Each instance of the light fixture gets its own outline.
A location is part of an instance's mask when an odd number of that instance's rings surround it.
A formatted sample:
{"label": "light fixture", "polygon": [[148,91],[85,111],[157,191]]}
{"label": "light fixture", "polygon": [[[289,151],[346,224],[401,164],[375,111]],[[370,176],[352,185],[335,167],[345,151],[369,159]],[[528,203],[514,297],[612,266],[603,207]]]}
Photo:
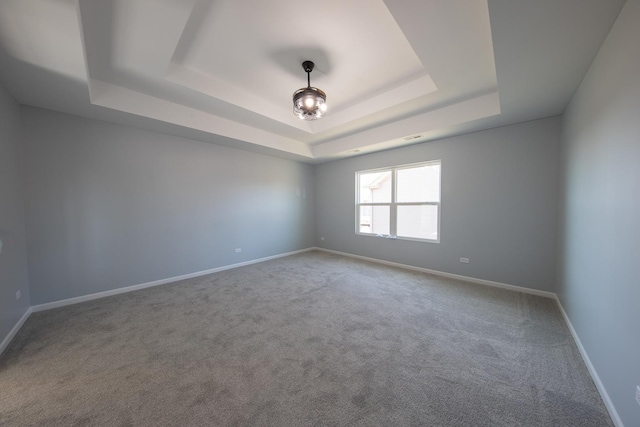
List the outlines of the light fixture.
{"label": "light fixture", "polygon": [[310,85],[310,73],[314,68],[314,63],[311,61],[303,61],[302,66],[307,74],[308,80],[308,86],[295,91],[293,95],[293,113],[301,119],[306,120],[314,120],[322,118],[326,112],[326,94],[321,90]]}

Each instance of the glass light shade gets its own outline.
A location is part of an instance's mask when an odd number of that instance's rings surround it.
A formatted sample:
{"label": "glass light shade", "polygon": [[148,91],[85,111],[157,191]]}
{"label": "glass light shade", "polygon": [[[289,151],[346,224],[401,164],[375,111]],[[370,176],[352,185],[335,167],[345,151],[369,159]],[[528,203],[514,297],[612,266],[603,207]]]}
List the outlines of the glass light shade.
{"label": "glass light shade", "polygon": [[301,119],[306,120],[314,120],[322,118],[325,114],[327,109],[326,102],[326,94],[320,89],[313,87],[308,87],[297,90],[293,95],[293,113]]}

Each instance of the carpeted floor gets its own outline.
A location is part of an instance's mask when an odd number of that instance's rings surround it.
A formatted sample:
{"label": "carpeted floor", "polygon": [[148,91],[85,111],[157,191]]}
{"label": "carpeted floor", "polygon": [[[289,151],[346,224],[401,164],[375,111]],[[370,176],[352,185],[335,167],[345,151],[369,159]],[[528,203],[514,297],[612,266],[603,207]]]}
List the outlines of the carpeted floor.
{"label": "carpeted floor", "polygon": [[65,425],[380,426],[613,426],[555,303],[549,299],[462,282],[319,252],[309,252],[180,282],[33,314],[0,359],[0,426]]}

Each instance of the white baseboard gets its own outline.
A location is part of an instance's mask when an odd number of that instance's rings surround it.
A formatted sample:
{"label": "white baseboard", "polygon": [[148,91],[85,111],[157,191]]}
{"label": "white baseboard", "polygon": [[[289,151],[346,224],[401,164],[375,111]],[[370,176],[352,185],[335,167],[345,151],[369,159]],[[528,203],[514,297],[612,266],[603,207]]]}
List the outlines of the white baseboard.
{"label": "white baseboard", "polygon": [[555,300],[594,382],[616,427],[624,427],[622,422],[612,402],[576,332],[560,301],[555,293],[512,285],[434,270],[357,255],[316,247],[295,251],[224,266],[212,269],[121,288],[33,306],[29,307],[0,344],[0,355],[6,349],[11,341],[32,313],[87,301],[142,289],[223,271],[266,261],[315,250],[397,267],[465,281],[473,283],[551,298]]}
{"label": "white baseboard", "polygon": [[510,290],[549,298],[556,299],[556,294],[551,292],[544,291],[487,280],[429,269],[398,263],[347,253],[321,248],[314,248],[318,250],[335,254],[373,262],[397,267],[455,279],[478,284]]}
{"label": "white baseboard", "polygon": [[21,328],[28,318],[33,311],[31,307],[29,307],[14,326],[11,330],[4,338],[0,344],[0,354],[2,354],[12,340]]}
{"label": "white baseboard", "polygon": [[580,339],[558,297],[556,296],[555,300],[575,342],[589,372],[595,384],[597,389],[600,394],[613,422],[616,427],[624,427],[623,423],[617,412],[613,403],[597,373],[597,372],[580,340]]}
{"label": "white baseboard", "polygon": [[313,247],[304,249],[275,255],[243,262],[187,274],[158,280],[96,293],[81,296],[42,304],[31,306],[32,312],[37,312],[79,303],[124,293],[161,285],[182,280],[193,278],[231,269],[237,268],[270,260],[297,254],[314,250],[316,248]]}
{"label": "white baseboard", "polygon": [[625,427],[617,412],[610,397],[598,375],[596,370],[592,363],[558,297],[555,293],[543,291],[475,278],[433,270],[367,257],[321,248],[316,248],[317,250],[335,254],[369,261],[398,267],[466,281],[483,285],[501,288],[546,297],[554,299],[557,304],[584,361],[587,368],[606,407],[613,422],[616,427]]}
{"label": "white baseboard", "polygon": [[284,253],[234,264],[224,266],[216,268],[149,282],[106,291],[81,296],[32,306],[28,308],[20,319],[11,330],[4,338],[0,344],[0,353],[1,355],[32,313],[65,306],[119,294],[138,290],[182,280],[193,278],[222,271],[249,265],[310,251],[315,250],[315,246],[305,249]]}

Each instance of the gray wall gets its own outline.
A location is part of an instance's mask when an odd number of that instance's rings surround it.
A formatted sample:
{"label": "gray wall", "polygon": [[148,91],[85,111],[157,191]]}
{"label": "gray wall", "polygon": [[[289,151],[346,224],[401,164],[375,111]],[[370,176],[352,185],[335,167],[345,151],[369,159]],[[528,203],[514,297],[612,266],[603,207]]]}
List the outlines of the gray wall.
{"label": "gray wall", "polygon": [[[22,118],[26,173],[25,191],[30,283],[33,304],[39,304],[186,274],[310,247],[314,244],[314,221],[313,166],[225,147],[29,107],[22,107]],[[238,247],[243,249],[238,255],[233,250]]]}
{"label": "gray wall", "polygon": [[[553,292],[555,287],[560,131],[560,118],[555,117],[475,133],[318,165],[316,169],[316,209],[317,245],[328,249],[498,282]],[[442,199],[441,240],[440,244],[387,239],[355,234],[355,171],[424,161],[442,159]],[[470,264],[460,264],[460,257],[470,258]]]}
{"label": "gray wall", "polygon": [[[30,306],[30,301],[27,277],[27,266],[24,215],[23,193],[19,137],[20,123],[19,106],[0,85],[0,238],[4,242],[0,260],[0,343]],[[19,289],[22,295],[20,300],[16,300],[15,294]]]}
{"label": "gray wall", "polygon": [[564,203],[561,239],[561,259],[558,290],[559,297],[599,376],[626,426],[640,426],[640,407],[634,400],[635,388],[640,382],[640,102],[640,0],[628,0],[566,112],[563,124],[563,160]]}

